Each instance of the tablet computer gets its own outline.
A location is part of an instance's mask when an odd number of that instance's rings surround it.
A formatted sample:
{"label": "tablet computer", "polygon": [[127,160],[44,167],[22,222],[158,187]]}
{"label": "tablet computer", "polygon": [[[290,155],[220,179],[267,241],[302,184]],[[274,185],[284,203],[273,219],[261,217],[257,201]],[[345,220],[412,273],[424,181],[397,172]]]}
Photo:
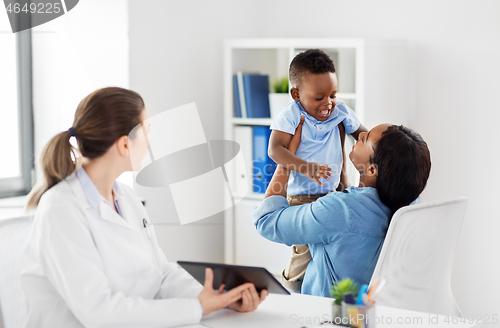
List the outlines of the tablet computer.
{"label": "tablet computer", "polygon": [[204,286],[205,278],[205,268],[207,267],[212,268],[214,275],[213,287],[216,291],[222,284],[226,284],[225,289],[228,290],[232,289],[244,283],[249,282],[254,284],[258,292],[265,289],[270,293],[281,294],[290,294],[274,277],[273,275],[264,268],[260,267],[240,266],[214,263],[194,262],[178,261],[177,263],[182,267],[199,282]]}

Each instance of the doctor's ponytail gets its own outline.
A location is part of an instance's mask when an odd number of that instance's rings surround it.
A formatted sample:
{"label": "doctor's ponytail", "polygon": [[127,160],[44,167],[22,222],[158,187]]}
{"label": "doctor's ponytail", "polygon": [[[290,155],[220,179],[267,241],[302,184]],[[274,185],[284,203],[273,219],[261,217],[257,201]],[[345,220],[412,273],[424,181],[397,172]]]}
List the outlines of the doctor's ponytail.
{"label": "doctor's ponytail", "polygon": [[30,209],[35,208],[38,204],[41,197],[45,191],[49,189],[53,186],[76,170],[76,168],[80,161],[80,156],[77,155],[77,150],[70,143],[71,131],[66,131],[58,134],[51,139],[44,147],[40,156],[40,160],[43,176],[42,183],[33,188],[28,196],[27,208]]}
{"label": "doctor's ponytail", "polygon": [[[54,136],[44,147],[40,156],[40,162],[43,178],[31,191],[28,197],[27,209],[32,209],[37,207],[43,194],[49,189],[73,173],[80,167],[82,156],[89,159],[94,159],[104,155],[113,144],[121,137],[129,134],[134,127],[141,123],[140,118],[141,113],[144,108],[144,101],[138,93],[127,89],[112,87],[97,90],[85,97],[79,104],[75,113],[73,126],[69,129]],[[72,136],[76,137],[78,149],[72,146],[69,140]]]}

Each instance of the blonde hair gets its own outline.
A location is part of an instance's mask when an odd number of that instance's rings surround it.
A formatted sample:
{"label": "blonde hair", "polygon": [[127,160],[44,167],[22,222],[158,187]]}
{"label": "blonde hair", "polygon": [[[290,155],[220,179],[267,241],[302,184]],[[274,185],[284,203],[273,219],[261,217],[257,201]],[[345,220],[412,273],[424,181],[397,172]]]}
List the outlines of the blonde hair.
{"label": "blonde hair", "polygon": [[[60,133],[55,136],[46,144],[41,153],[40,162],[43,173],[43,178],[31,191],[28,196],[27,209],[33,209],[37,207],[43,194],[49,189],[76,171],[81,166],[81,156],[91,159],[101,157],[122,135],[128,135],[133,128],[140,123],[140,115],[144,107],[144,101],[138,93],[127,89],[112,87],[97,90],[85,97],[79,104],[76,111],[72,128],[73,132],[69,130]],[[70,142],[73,133],[76,138],[78,149],[72,146]]]}

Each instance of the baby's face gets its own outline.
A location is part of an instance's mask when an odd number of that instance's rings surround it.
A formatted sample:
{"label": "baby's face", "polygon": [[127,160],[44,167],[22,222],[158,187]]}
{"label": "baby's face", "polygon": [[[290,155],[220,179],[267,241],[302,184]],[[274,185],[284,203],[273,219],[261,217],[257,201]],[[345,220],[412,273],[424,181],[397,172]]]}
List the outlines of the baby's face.
{"label": "baby's face", "polygon": [[299,101],[306,112],[319,121],[326,121],[336,105],[337,81],[336,73],[326,73],[318,74],[306,73],[297,89],[296,97],[294,97],[294,100]]}

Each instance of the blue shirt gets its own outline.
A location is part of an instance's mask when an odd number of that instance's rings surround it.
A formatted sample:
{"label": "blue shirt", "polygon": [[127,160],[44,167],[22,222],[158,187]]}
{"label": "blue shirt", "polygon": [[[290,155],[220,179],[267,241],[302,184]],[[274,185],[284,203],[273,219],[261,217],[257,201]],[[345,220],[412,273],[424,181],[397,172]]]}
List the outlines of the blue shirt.
{"label": "blue shirt", "polygon": [[312,255],[312,259],[307,268],[303,282],[301,292],[305,294],[328,297],[333,282],[345,278],[351,278],[359,284],[368,284],[375,268],[386,234],[390,218],[392,214],[391,210],[380,201],[376,189],[368,187],[363,188],[349,187],[343,191],[331,193],[312,203],[299,206],[289,206],[285,198],[281,196],[272,196],[265,199],[257,209],[252,213],[257,230],[262,236],[272,241],[288,245],[301,244],[308,244]]}
{"label": "blue shirt", "polygon": [[[88,175],[82,165],[82,167],[76,171],[76,175],[81,185],[87,199],[90,205],[94,208],[98,208],[100,203],[104,202],[113,208],[105,198],[101,195]],[[119,194],[119,195],[123,196],[123,193],[119,185],[115,182],[113,186],[113,191]],[[115,205],[119,215],[122,216],[118,200],[115,200]]]}
{"label": "blue shirt", "polygon": [[332,175],[329,180],[322,179],[323,187],[318,184],[304,175],[295,171],[291,171],[287,192],[288,195],[315,194],[327,193],[336,189],[339,183],[343,160],[339,130],[337,125],[342,121],[347,135],[354,132],[360,127],[360,122],[353,111],[342,101],[338,100],[336,106],[326,121],[319,121],[307,113],[303,108],[299,102],[291,102],[282,110],[276,119],[272,122],[271,129],[280,131],[294,135],[302,114],[305,118],[301,138],[301,142],[296,154],[296,156],[310,162],[316,162],[329,165],[333,170]]}

